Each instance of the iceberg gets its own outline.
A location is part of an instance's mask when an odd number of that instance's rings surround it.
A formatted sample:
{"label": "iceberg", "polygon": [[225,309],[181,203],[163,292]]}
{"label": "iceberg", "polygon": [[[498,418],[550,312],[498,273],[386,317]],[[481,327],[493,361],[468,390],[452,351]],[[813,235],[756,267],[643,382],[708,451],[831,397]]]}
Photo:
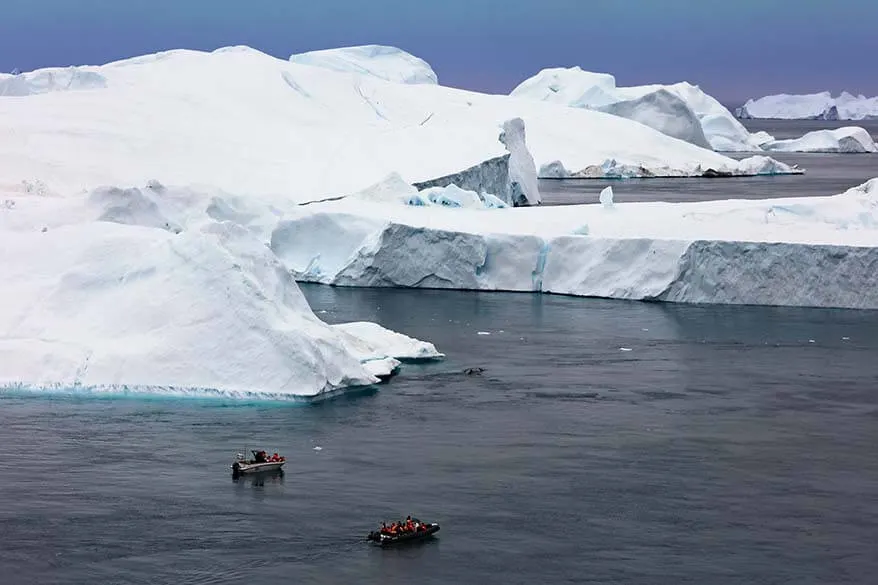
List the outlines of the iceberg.
{"label": "iceberg", "polygon": [[0,293],[0,387],[111,393],[142,393],[275,400],[310,399],[350,387],[374,384],[397,369],[397,358],[442,358],[433,346],[370,324],[326,325],[314,315],[290,274],[259,236],[258,205],[248,207],[220,192],[166,187],[154,181],[142,188],[103,188],[75,197],[48,196],[23,188],[3,191],[4,203],[0,209],[0,260],[5,285]]}
{"label": "iceberg", "polygon": [[314,201],[356,193],[395,172],[419,189],[456,183],[462,189],[492,194],[510,205],[538,203],[535,173],[548,168],[553,176],[595,175],[608,159],[640,176],[700,176],[706,168],[735,175],[740,168],[738,161],[665,135],[636,122],[608,114],[505,96],[481,94],[437,85],[393,83],[369,74],[344,72],[281,60],[247,47],[230,47],[211,52],[178,50],[124,60],[88,69],[102,78],[103,86],[79,91],[53,90],[38,96],[0,97],[0,127],[7,129],[0,140],[0,160],[4,161],[0,184],[38,181],[49,191],[61,194],[92,190],[102,185],[141,185],[158,176],[165,184],[210,186],[280,206],[288,202]]}
{"label": "iceberg", "polygon": [[[607,291],[593,283],[578,285],[563,273],[582,258],[559,258],[553,241],[564,236],[573,251],[587,237],[634,276],[637,264],[662,274],[666,263],[632,259],[629,247],[608,244],[607,226],[629,224],[649,237],[648,225],[663,223],[677,241],[684,237],[673,214],[628,213],[626,207],[559,210],[539,208],[538,174],[547,169],[555,176],[703,176],[795,171],[768,159],[737,161],[666,135],[637,122],[605,113],[530,100],[387,79],[388,63],[365,72],[288,62],[246,47],[229,47],[210,52],[176,50],[68,71],[68,77],[45,70],[1,78],[17,89],[0,96],[0,272],[6,284],[0,292],[0,386],[102,392],[154,392],[244,398],[294,399],[319,397],[348,387],[372,384],[394,372],[400,360],[438,354],[432,346],[367,325],[329,326],[312,313],[293,278],[334,284],[544,291]],[[870,215],[865,211],[842,218],[853,235]],[[617,282],[633,299],[647,290],[623,279]],[[711,237],[740,233],[730,228],[715,228]]]}
{"label": "iceberg", "polygon": [[[580,67],[544,69],[515,88],[509,95],[527,99],[607,112],[643,123],[661,132],[700,146],[706,146],[718,151],[759,151],[759,146],[740,122],[718,101],[696,86],[685,82],[668,85],[650,85],[626,87],[617,87],[614,75],[584,71]],[[700,131],[694,127],[700,124]]]}
{"label": "iceberg", "polygon": [[[280,222],[272,235],[271,248],[298,280],[342,286],[377,286],[516,291],[673,302],[778,305],[878,309],[878,275],[870,268],[878,259],[878,178],[863,185],[831,197],[769,200],[736,200],[699,203],[611,203],[610,192],[603,193],[599,204],[526,209],[513,208],[490,211],[436,208],[429,210],[398,204],[367,204],[345,200],[310,206]],[[335,254],[324,257],[320,234],[328,224],[335,226],[332,237]]]}
{"label": "iceberg", "polygon": [[830,130],[819,130],[810,132],[797,139],[773,140],[763,144],[763,148],[768,151],[783,152],[843,153],[878,153],[878,147],[866,130],[860,127],[851,126]]}
{"label": "iceberg", "polygon": [[737,117],[745,119],[801,119],[824,120],[860,120],[878,118],[878,96],[869,98],[862,95],[856,96],[844,91],[837,98],[827,91],[818,93],[801,95],[781,94],[771,95],[756,99],[749,99],[745,105],[735,110]]}
{"label": "iceberg", "polygon": [[339,72],[364,74],[395,83],[416,84],[438,84],[438,77],[429,64],[421,59],[396,47],[376,45],[357,46],[313,51],[292,55],[289,59],[291,63],[320,67]]}

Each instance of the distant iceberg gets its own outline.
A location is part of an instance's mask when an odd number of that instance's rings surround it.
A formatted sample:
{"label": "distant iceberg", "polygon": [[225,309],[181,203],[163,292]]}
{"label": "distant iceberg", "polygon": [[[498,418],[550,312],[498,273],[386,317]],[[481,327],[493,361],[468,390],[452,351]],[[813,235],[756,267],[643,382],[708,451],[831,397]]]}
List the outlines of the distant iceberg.
{"label": "distant iceberg", "polygon": [[829,91],[819,93],[802,95],[780,94],[767,96],[757,99],[750,99],[741,107],[736,109],[736,116],[743,119],[754,118],[769,119],[852,120],[861,120],[878,118],[878,97],[868,98],[862,95],[856,96],[844,91],[837,97],[833,97]]}
{"label": "distant iceberg", "polygon": [[[668,85],[650,85],[626,87],[617,87],[615,77],[609,74],[588,72],[578,67],[545,69],[522,83],[511,92],[511,96],[566,105],[571,107],[602,110],[640,122],[668,135],[719,151],[758,151],[760,146],[751,139],[750,134],[723,105],[696,86],[685,82]],[[694,127],[700,124],[700,131]]]}
{"label": "distant iceberg", "polygon": [[768,151],[779,152],[845,153],[878,153],[878,147],[866,130],[860,127],[851,126],[830,130],[824,130],[812,131],[797,139],[773,140],[763,144],[763,148]]}

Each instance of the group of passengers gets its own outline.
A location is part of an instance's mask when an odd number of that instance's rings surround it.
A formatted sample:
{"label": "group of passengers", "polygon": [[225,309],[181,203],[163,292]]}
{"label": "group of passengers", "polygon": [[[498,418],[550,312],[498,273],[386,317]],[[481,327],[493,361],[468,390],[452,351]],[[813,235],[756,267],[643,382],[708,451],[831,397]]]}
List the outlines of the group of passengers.
{"label": "group of passengers", "polygon": [[412,519],[410,515],[404,521],[398,522],[394,522],[389,526],[384,523],[382,523],[380,530],[381,533],[391,536],[395,536],[408,533],[427,530],[427,526],[420,522]]}

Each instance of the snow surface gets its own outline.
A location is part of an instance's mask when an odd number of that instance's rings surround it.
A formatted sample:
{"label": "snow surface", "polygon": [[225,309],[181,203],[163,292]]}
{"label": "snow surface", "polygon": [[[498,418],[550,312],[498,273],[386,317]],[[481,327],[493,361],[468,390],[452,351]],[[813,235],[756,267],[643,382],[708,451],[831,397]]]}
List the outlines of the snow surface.
{"label": "snow surface", "polygon": [[438,79],[436,74],[427,62],[396,47],[373,45],[358,46],[314,51],[292,55],[289,62],[320,67],[340,72],[365,74],[392,82],[412,84],[438,84]]}
{"label": "snow surface", "polygon": [[866,130],[860,127],[849,126],[832,130],[824,130],[812,131],[797,139],[775,140],[763,144],[763,148],[768,151],[785,152],[846,153],[873,153],[878,152],[878,147]]}
{"label": "snow surface", "polygon": [[[522,83],[511,92],[511,96],[587,109],[598,109],[641,122],[669,135],[701,145],[702,134],[713,149],[719,151],[759,151],[758,145],[751,138],[750,134],[721,103],[704,92],[697,86],[684,82],[667,85],[658,84],[617,88],[614,75],[584,71],[579,67],[545,69]],[[693,121],[690,111],[701,125],[701,133],[692,129]],[[673,96],[679,101],[669,99],[666,94]]]}
{"label": "snow surface", "polygon": [[800,95],[778,94],[748,100],[745,105],[736,110],[736,115],[741,118],[805,119],[844,120],[858,120],[878,118],[878,96],[869,98],[862,95],[856,96],[845,92],[834,98],[829,91],[820,93]]}
{"label": "snow surface", "polygon": [[[512,172],[528,172],[525,160],[509,151],[499,139],[508,121],[521,117],[527,130],[526,143],[537,168],[593,175],[611,162],[650,176],[698,176],[707,169],[735,173],[741,168],[737,161],[669,137],[637,123],[611,115],[521,99],[481,94],[433,85],[391,83],[370,75],[340,72],[283,61],[245,47],[230,47],[209,53],[181,50],[134,58],[88,69],[102,77],[106,87],[0,98],[0,183],[39,182],[52,192],[66,194],[108,185],[141,185],[156,177],[171,185],[207,185],[269,201],[311,201],[355,193],[395,172],[411,184],[429,181],[508,156]],[[532,175],[515,181],[523,187],[534,183]]]}
{"label": "snow surface", "polygon": [[76,197],[58,197],[21,186],[17,191],[4,190],[0,207],[0,259],[4,282],[0,295],[0,387],[131,393],[150,393],[268,399],[312,397],[343,388],[374,383],[400,365],[396,358],[441,357],[433,346],[369,324],[326,325],[313,314],[292,277],[259,236],[269,208],[219,192],[166,187],[154,182],[141,189],[102,188]]}
{"label": "snow surface", "polygon": [[32,72],[0,77],[0,96],[22,96],[61,91],[72,91],[102,88],[106,87],[106,80],[95,68],[85,67],[68,67],[66,68],[48,68]]}
{"label": "snow surface", "polygon": [[[369,204],[344,200],[299,208],[300,215],[281,221],[272,236],[271,248],[300,280],[347,286],[384,286],[548,292],[574,295],[687,302],[878,308],[878,245],[878,179],[836,196],[820,198],[721,201],[702,203],[635,203],[610,205],[606,195],[602,204],[526,209],[473,210],[465,209],[427,209],[395,204]],[[326,241],[317,236],[330,228],[333,254],[324,255]]]}

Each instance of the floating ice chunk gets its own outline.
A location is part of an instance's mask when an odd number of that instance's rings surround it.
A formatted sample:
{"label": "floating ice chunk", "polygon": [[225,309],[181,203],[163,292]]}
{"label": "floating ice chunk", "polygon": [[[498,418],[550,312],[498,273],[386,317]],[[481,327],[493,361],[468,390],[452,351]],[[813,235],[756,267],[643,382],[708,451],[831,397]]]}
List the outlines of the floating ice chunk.
{"label": "floating ice chunk", "polygon": [[603,207],[608,209],[613,208],[614,204],[614,197],[613,190],[611,186],[607,186],[600,192],[599,199]]}
{"label": "floating ice chunk", "polygon": [[478,194],[483,201],[485,207],[490,209],[499,208],[508,208],[509,206],[503,201],[499,198],[494,195],[487,193]]}
{"label": "floating ice chunk", "polygon": [[767,175],[790,174],[795,174],[804,172],[794,166],[786,164],[766,156],[756,155],[740,160],[738,164],[740,174],[749,175]]}
{"label": "floating ice chunk", "polygon": [[478,331],[477,334],[478,335],[487,336],[492,334],[490,332],[482,331]]}
{"label": "floating ice chunk", "polygon": [[477,193],[459,188],[455,185],[450,185],[446,187],[435,187],[427,189],[421,192],[431,203],[445,207],[468,208],[483,208],[484,204]]}
{"label": "floating ice chunk", "polygon": [[620,347],[619,350],[623,352],[629,352],[633,350],[630,348],[624,347]]}
{"label": "floating ice chunk", "polygon": [[356,355],[364,356],[368,359],[382,356],[394,358],[400,360],[436,360],[444,358],[444,354],[440,353],[432,343],[424,342],[384,328],[373,322],[353,322],[342,324],[333,325],[332,328],[342,333],[351,352]]}

